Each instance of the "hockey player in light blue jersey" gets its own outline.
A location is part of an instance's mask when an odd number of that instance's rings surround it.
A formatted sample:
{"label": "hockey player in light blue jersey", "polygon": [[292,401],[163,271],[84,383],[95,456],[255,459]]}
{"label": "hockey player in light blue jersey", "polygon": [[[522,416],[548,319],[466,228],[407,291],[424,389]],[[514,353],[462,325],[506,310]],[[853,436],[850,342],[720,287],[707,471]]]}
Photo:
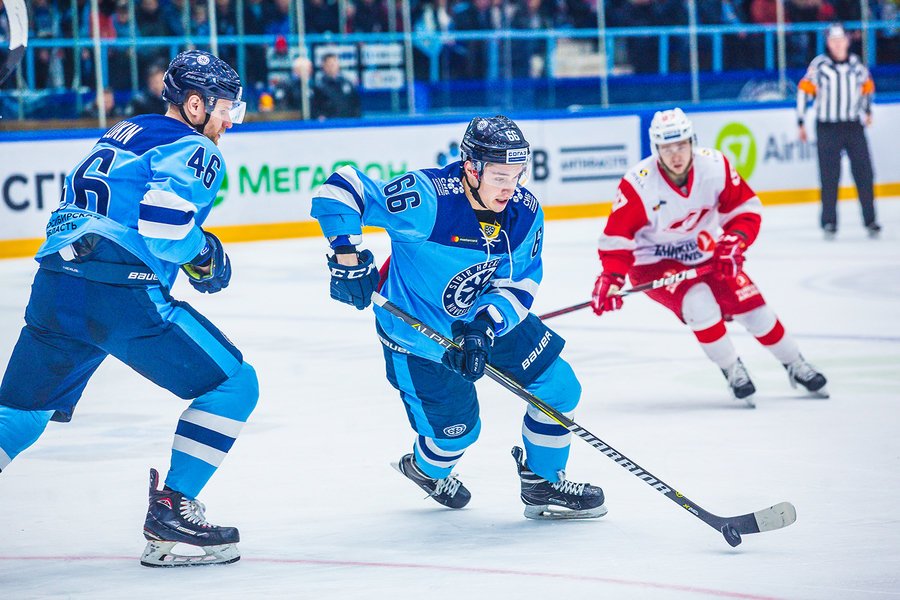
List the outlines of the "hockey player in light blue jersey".
{"label": "hockey player in light blue jersey", "polygon": [[[542,278],[543,213],[535,197],[521,185],[531,150],[517,124],[503,116],[472,119],[460,145],[463,159],[442,169],[413,170],[389,182],[375,181],[359,170],[346,165],[330,176],[313,197],[312,210],[335,254],[329,258],[332,297],[361,309],[369,305],[372,291],[380,284],[371,251],[358,251],[362,224],[384,227],[391,238],[392,254],[381,270],[381,293],[395,304],[459,343],[461,349],[444,352],[441,346],[376,306],[376,329],[383,346],[388,380],[400,393],[416,437],[411,453],[402,456],[396,468],[440,503],[451,508],[463,508],[471,494],[452,472],[467,447],[475,442],[481,429],[475,383],[488,363],[511,376],[549,404],[570,417],[579,400],[581,388],[570,366],[559,356],[565,342],[529,311]],[[521,498],[526,505],[525,516],[532,518],[587,518],[605,515],[604,496],[600,487],[567,481],[564,474],[572,434],[531,406],[527,409],[522,430],[525,449],[512,448],[521,480]]]}
{"label": "hockey player in light blue jersey", "polygon": [[[202,50],[179,53],[167,68],[163,98],[170,104],[166,115],[141,115],[114,125],[67,176],[60,204],[49,220],[46,241],[35,256],[40,265],[34,281],[23,328],[0,386],[0,471],[37,440],[50,420],[69,421],[91,375],[110,353],[148,379],[184,399],[193,400],[177,424],[169,470],[161,490],[157,470],[150,469],[150,503],[143,531],[148,543],[140,562],[148,567],[225,563],[238,561],[238,529],[209,524],[196,497],[219,466],[258,401],[258,382],[253,368],[243,360],[242,354],[216,327],[186,303],[172,299],[169,291],[180,268],[199,292],[215,293],[229,285],[231,264],[219,240],[201,227],[211,208],[226,170],[217,142],[221,134],[243,119],[240,78],[225,62]],[[177,542],[202,547],[202,555],[178,555],[172,549]]]}

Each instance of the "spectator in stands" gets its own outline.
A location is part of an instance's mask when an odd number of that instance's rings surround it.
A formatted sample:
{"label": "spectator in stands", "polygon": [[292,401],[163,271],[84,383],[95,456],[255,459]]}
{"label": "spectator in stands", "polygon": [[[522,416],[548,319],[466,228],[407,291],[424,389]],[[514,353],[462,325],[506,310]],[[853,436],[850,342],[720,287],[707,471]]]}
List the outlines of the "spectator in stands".
{"label": "spectator in stands", "polygon": [[[444,33],[450,30],[452,26],[452,18],[448,10],[448,0],[421,0],[412,12],[413,31],[417,33]],[[413,61],[416,80],[426,80],[430,78],[431,62],[434,58],[441,64],[446,65],[449,60],[450,49],[436,40],[426,40],[414,37]]]}
{"label": "spectator in stands", "polygon": [[190,27],[192,35],[200,37],[206,37],[210,35],[210,24],[209,20],[208,7],[206,2],[196,2],[191,5],[191,20]]}
{"label": "spectator in stands", "polygon": [[[164,17],[158,0],[141,0],[135,15],[138,34],[142,37],[164,37],[173,35]],[[138,67],[142,73],[147,73],[155,63],[165,61],[168,55],[165,48],[143,46],[138,49]]]}
{"label": "spectator in stands", "polygon": [[[542,39],[517,40],[513,45],[512,58],[512,75],[516,78],[535,78],[542,77],[545,71],[546,64],[546,41]],[[522,0],[511,20],[511,29],[541,31],[552,28],[553,24],[544,7],[544,0]]]}
{"label": "spectator in stands", "polygon": [[341,74],[340,63],[337,54],[326,54],[322,59],[321,71],[318,75],[313,87],[312,104],[311,113],[313,118],[321,120],[336,118],[352,118],[361,116],[361,107],[359,94],[356,86]]}
{"label": "spectator in stands", "polygon": [[[822,0],[791,0],[785,5],[786,11],[786,19],[793,23],[822,22],[828,22],[834,19],[835,11],[832,5]],[[816,54],[815,32],[796,32],[789,35],[787,40],[788,46],[787,58],[788,66],[793,67],[805,67]]]}
{"label": "spectator in stands", "polygon": [[[649,35],[645,36],[629,36],[626,40],[627,55],[634,72],[639,74],[658,73],[659,69],[659,42],[656,36]],[[623,5],[618,13],[612,16],[613,21],[617,26],[641,28],[653,27],[661,24],[654,0],[629,0],[628,4]]]}
{"label": "spectator in stands", "polygon": [[[251,89],[257,89],[267,85],[268,69],[265,46],[259,45],[247,45],[246,50],[246,88]],[[265,33],[266,25],[272,13],[272,5],[262,0],[244,0],[244,35],[261,35]]]}
{"label": "spectator in stands", "polygon": [[[39,48],[34,53],[34,59],[35,85],[37,89],[42,89],[60,86],[62,77],[59,51],[51,48]],[[31,35],[37,39],[52,39],[59,36],[59,13],[49,5],[48,0],[33,0],[31,7]]]}
{"label": "spectator in stands", "polygon": [[154,64],[148,69],[145,82],[146,86],[144,90],[134,95],[125,111],[126,115],[130,116],[144,114],[165,114],[168,107],[167,102],[162,98],[162,94],[164,86],[164,76],[166,68],[164,64]]}
{"label": "spectator in stands", "polygon": [[[234,5],[232,0],[216,0],[216,28],[218,36],[230,36],[237,35],[237,25]],[[217,55],[230,64],[237,64],[237,53],[236,46],[220,44]]]}
{"label": "spectator in stands", "polygon": [[190,16],[188,11],[187,18],[185,16],[185,5],[189,0],[169,0],[162,5],[162,17],[172,35],[179,36],[183,36],[190,25]]}
{"label": "spectator in stands", "polygon": [[[348,5],[348,21],[351,32],[358,33],[383,32],[389,31],[388,15],[387,8],[383,0],[356,0],[356,2]],[[402,29],[398,23],[398,28]]]}
{"label": "spectator in stands", "polygon": [[274,97],[279,107],[290,110],[302,110],[302,101],[304,89],[308,99],[313,94],[310,80],[313,68],[312,63],[307,57],[297,57],[292,63],[292,70],[290,79],[282,82],[275,88]]}
{"label": "spectator in stands", "polygon": [[339,17],[337,4],[332,0],[306,0],[304,5],[305,7],[305,19],[306,33],[323,33],[328,32],[335,33],[339,33]]}
{"label": "spectator in stands", "polygon": [[[451,68],[455,76],[464,79],[482,79],[487,75],[488,47],[487,42],[480,40],[468,40],[455,43],[455,52],[453,64]],[[471,0],[471,2],[459,4],[454,8],[453,22],[455,31],[488,31],[494,29],[494,24],[492,14],[492,0]]]}
{"label": "spectator in stands", "polygon": [[291,10],[292,6],[290,0],[275,0],[274,7],[266,27],[266,33],[277,36],[287,36],[291,34]]}
{"label": "spectator in stands", "polygon": [[104,88],[102,96],[96,98],[85,108],[84,115],[87,118],[95,119],[99,118],[99,109],[102,101],[107,119],[114,118],[119,118],[125,115],[122,107],[116,104],[115,97],[112,88]]}

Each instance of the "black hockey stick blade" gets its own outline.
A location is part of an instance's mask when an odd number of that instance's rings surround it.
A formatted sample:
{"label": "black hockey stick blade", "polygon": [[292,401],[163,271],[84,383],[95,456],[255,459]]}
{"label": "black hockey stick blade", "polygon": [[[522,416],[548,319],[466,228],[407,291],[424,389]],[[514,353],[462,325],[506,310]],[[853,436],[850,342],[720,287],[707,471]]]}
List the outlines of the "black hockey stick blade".
{"label": "black hockey stick blade", "polygon": [[[729,544],[734,547],[741,543],[741,535],[773,530],[788,526],[796,520],[796,511],[790,503],[784,502],[756,512],[729,518],[725,518],[710,513],[630,459],[524,388],[517,382],[492,366],[488,364],[485,369],[486,375],[601,452],[615,462],[711,527],[722,533]],[[454,342],[389,301],[377,292],[372,293],[372,302],[446,349],[457,347]]]}

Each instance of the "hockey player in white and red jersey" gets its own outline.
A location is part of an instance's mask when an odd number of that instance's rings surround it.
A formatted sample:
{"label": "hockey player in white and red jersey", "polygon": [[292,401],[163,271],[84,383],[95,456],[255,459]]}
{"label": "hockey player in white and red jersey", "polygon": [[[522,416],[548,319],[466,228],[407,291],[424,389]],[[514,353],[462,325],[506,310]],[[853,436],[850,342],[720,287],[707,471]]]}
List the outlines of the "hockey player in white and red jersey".
{"label": "hockey player in white and red jersey", "polygon": [[697,267],[699,277],[647,292],[651,298],[672,311],[691,329],[707,356],[720,367],[735,398],[744,400],[752,408],[755,388],[727,333],[725,322],[733,319],[742,325],[785,366],[792,387],[799,385],[818,396],[827,397],[826,378],[803,359],[796,341],[788,334],[751,279],[742,270],[745,250],[755,241],[761,225],[761,201],[719,150],[697,147],[692,124],[680,108],[655,113],[649,131],[653,154],[628,171],[621,181],[611,214],[599,242],[599,254],[603,269],[593,286],[592,307],[597,316],[622,307],[622,297],[615,295],[628,276],[633,286]]}

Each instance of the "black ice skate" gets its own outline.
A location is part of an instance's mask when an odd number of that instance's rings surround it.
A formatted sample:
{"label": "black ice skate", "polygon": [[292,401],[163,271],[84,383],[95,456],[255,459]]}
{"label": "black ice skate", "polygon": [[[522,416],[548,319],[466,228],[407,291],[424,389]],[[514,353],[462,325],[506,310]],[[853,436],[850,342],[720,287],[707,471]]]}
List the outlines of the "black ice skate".
{"label": "black ice skate", "polygon": [[837,228],[836,224],[832,223],[828,223],[823,226],[824,239],[830,241],[835,239],[837,232]]}
{"label": "black ice skate", "polygon": [[[169,489],[158,490],[159,474],[155,469],[150,469],[149,507],[144,527],[144,535],[148,542],[141,559],[141,564],[150,567],[169,567],[232,563],[239,560],[240,555],[235,544],[239,541],[239,531],[233,527],[220,527],[207,523],[204,516],[205,506],[200,502],[186,498],[180,493]],[[180,543],[196,547],[202,554],[183,555],[173,552],[173,547]]]}
{"label": "black ice skate", "polygon": [[870,239],[876,239],[880,237],[881,230],[882,230],[881,226],[877,223],[872,223],[866,225],[867,234]]}
{"label": "black ice skate", "polygon": [[608,512],[604,504],[604,496],[602,488],[585,483],[576,483],[566,480],[564,472],[560,471],[558,482],[552,483],[527,469],[523,448],[513,447],[512,454],[516,462],[521,484],[521,499],[526,506],[524,514],[529,519],[581,519],[601,517]]}
{"label": "black ice skate", "polygon": [[472,495],[463,484],[458,480],[454,474],[442,479],[434,479],[422,472],[415,462],[413,454],[409,453],[401,457],[399,463],[391,463],[394,468],[429,494],[437,502],[452,509],[460,509],[467,505]]}
{"label": "black ice skate", "polygon": [[796,388],[798,384],[802,386],[813,395],[822,398],[829,398],[829,394],[826,387],[827,381],[824,375],[817,371],[800,356],[797,360],[784,366],[788,374],[790,383],[792,387]]}
{"label": "black ice skate", "polygon": [[756,390],[754,385],[751,380],[747,371],[739,357],[732,366],[721,370],[727,381],[732,394],[735,399],[742,400],[751,408],[755,408],[755,404],[752,397]]}

